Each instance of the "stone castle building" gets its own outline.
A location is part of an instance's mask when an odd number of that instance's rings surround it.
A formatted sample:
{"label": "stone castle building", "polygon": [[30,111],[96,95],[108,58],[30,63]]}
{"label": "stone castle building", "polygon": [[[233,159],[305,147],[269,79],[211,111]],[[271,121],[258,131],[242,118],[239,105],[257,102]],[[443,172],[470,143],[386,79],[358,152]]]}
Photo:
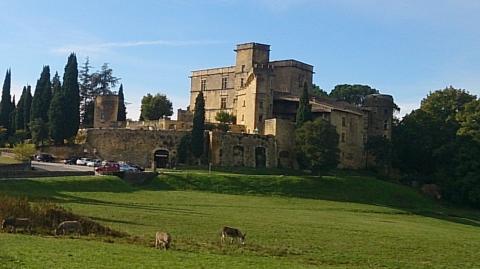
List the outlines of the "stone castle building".
{"label": "stone castle building", "polygon": [[[270,61],[270,45],[256,43],[237,44],[235,65],[223,67],[191,71],[190,107],[186,110],[178,110],[177,121],[168,118],[147,122],[126,122],[126,130],[107,131],[90,131],[91,137],[87,139],[91,147],[108,159],[128,159],[146,166],[169,163],[176,155],[176,146],[184,134],[191,129],[196,97],[201,90],[205,99],[206,121],[214,124],[216,114],[221,110],[236,115],[236,124],[226,133],[215,131],[208,132],[208,158],[212,165],[262,167],[296,167],[294,151],[294,124],[300,96],[305,83],[312,90],[313,66],[296,60]],[[364,147],[369,137],[378,136],[391,137],[391,130],[394,104],[391,95],[376,94],[367,96],[362,106],[356,106],[348,103],[327,98],[312,97],[310,101],[313,116],[324,118],[334,125],[339,135],[340,167],[353,169],[365,167],[367,158]],[[95,108],[95,128],[113,128],[123,126],[116,122],[116,108],[119,100],[113,96],[104,96],[96,99]],[[120,149],[110,148],[120,144],[130,144]],[[101,132],[105,139],[91,136]],[[157,155],[169,160],[157,161]]]}

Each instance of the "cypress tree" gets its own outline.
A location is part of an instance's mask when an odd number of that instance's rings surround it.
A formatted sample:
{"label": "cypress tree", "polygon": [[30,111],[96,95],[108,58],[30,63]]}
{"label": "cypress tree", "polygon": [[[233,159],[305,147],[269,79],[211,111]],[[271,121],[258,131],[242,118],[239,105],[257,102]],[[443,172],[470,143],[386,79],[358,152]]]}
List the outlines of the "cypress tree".
{"label": "cypress tree", "polygon": [[37,83],[35,88],[35,92],[33,96],[31,108],[31,113],[30,120],[31,122],[38,119],[42,119],[42,123],[48,123],[48,112],[52,95],[51,90],[50,73],[50,69],[48,65],[44,66],[40,77]]}
{"label": "cypress tree", "polygon": [[202,156],[204,149],[204,142],[205,120],[205,102],[202,90],[196,97],[195,104],[194,114],[193,121],[193,127],[191,133],[192,134],[191,139],[191,149],[193,154],[196,158],[200,158]]}
{"label": "cypress tree", "polygon": [[2,98],[0,102],[0,126],[1,126],[7,129],[8,134],[11,134],[11,114],[13,109],[12,108],[10,91],[11,85],[11,71],[9,68],[6,72],[6,74],[2,90]]}
{"label": "cypress tree", "polygon": [[123,88],[123,84],[121,84],[119,88],[118,96],[119,100],[118,112],[117,117],[117,121],[121,122],[125,122],[126,120],[126,108],[124,98]]}
{"label": "cypress tree", "polygon": [[309,99],[308,86],[306,82],[305,81],[302,94],[299,101],[299,106],[297,111],[296,120],[296,127],[298,128],[302,126],[305,122],[313,120],[312,119],[311,105],[309,103]]}
{"label": "cypress tree", "polygon": [[11,134],[14,134],[16,130],[16,120],[15,122],[16,114],[16,107],[15,94],[12,99],[11,107],[10,120],[10,129]]}
{"label": "cypress tree", "polygon": [[22,93],[17,106],[15,116],[15,121],[16,129],[19,130],[25,130],[25,123],[24,125],[25,118],[25,114],[24,116],[25,110],[25,106],[24,106],[27,89],[26,87],[23,87]]}
{"label": "cypress tree", "polygon": [[24,122],[23,129],[29,132],[29,126],[31,113],[32,101],[33,98],[31,92],[31,86],[27,84],[26,93],[23,103],[24,109]]}
{"label": "cypress tree", "polygon": [[63,105],[65,108],[65,115],[68,115],[68,120],[65,121],[65,127],[64,138],[69,139],[73,138],[77,135],[80,123],[80,96],[78,78],[78,65],[76,55],[73,53],[71,53],[68,58],[63,78],[63,85],[62,90],[65,96],[65,101],[66,101]]}
{"label": "cypress tree", "polygon": [[52,80],[52,87],[53,95],[49,110],[49,132],[50,136],[53,140],[55,145],[59,145],[63,144],[65,136],[66,126],[66,119],[68,103],[70,103],[66,99],[65,93],[62,89],[58,74],[57,72]]}

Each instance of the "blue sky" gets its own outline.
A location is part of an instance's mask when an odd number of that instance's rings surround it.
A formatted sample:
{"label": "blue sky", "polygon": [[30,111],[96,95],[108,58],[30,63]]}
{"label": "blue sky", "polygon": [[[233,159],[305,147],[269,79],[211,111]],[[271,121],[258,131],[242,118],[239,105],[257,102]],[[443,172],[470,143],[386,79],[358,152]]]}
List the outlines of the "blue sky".
{"label": "blue sky", "polygon": [[235,64],[234,50],[235,44],[253,41],[272,45],[271,60],[292,58],[314,65],[315,73],[314,82],[328,91],[338,84],[349,83],[367,84],[393,96],[402,109],[402,115],[419,106],[420,100],[432,91],[451,85],[466,89],[475,94],[480,95],[480,1],[474,0],[396,0],[210,0],[201,1],[187,0],[156,1],[150,0],[125,1],[117,0],[50,1],[18,0],[0,2],[0,71],[1,81],[6,68],[12,68],[13,92],[18,96],[22,86],[28,83],[34,87],[44,64],[62,73],[69,52],[76,51],[80,64],[88,55],[95,68],[99,68],[104,62],[108,62],[123,84],[127,101],[131,103],[127,108],[129,118],[138,119],[141,97],[147,93],[164,93],[174,102],[174,109],[187,107],[189,97],[189,76],[191,70]]}

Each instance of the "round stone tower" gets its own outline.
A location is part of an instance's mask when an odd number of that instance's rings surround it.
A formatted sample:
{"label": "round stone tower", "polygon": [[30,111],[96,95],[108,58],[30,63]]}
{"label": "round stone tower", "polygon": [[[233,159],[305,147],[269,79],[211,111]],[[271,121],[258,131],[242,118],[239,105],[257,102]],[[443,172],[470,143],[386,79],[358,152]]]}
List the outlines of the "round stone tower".
{"label": "round stone tower", "polygon": [[394,103],[392,95],[378,94],[373,94],[365,97],[363,107],[366,114],[366,128],[368,137],[378,136],[382,136],[388,139],[391,139]]}

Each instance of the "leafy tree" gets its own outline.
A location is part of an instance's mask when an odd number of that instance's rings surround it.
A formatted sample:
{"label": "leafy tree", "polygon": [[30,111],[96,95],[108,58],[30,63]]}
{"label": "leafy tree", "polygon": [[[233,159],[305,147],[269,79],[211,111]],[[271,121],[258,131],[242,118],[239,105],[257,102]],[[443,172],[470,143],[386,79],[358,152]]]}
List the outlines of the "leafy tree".
{"label": "leafy tree", "polygon": [[32,139],[35,145],[43,145],[45,140],[48,138],[48,125],[41,119],[43,118],[38,118],[34,120],[30,123],[30,127]]}
{"label": "leafy tree", "polygon": [[126,109],[124,96],[123,89],[123,84],[121,84],[119,88],[118,96],[119,100],[119,104],[117,117],[117,121],[124,122],[126,121],[126,114],[127,116]]}
{"label": "leafy tree", "polygon": [[236,122],[236,116],[225,111],[218,111],[215,116],[215,120],[221,123],[228,124],[232,124]]}
{"label": "leafy tree", "polygon": [[334,87],[334,89],[330,92],[329,96],[338,100],[342,100],[359,106],[363,104],[363,102],[366,96],[372,94],[378,94],[379,91],[367,85],[359,85],[357,84],[353,85],[345,84],[341,84],[343,85],[338,85]]}
{"label": "leafy tree", "polygon": [[473,100],[465,105],[463,111],[459,112],[456,116],[456,118],[460,125],[460,127],[457,133],[463,136],[469,136],[473,138],[476,142],[480,143],[480,100]]}
{"label": "leafy tree", "polygon": [[200,92],[197,96],[195,102],[195,106],[193,120],[193,125],[191,133],[191,150],[194,156],[198,159],[201,157],[204,151],[204,146],[205,140],[204,142],[205,122],[205,102],[203,92]]}
{"label": "leafy tree", "polygon": [[166,116],[171,116],[173,113],[172,104],[170,100],[165,95],[161,94],[157,94],[154,96],[150,95],[152,94],[148,94],[142,98],[141,105],[141,119],[146,120],[157,120]]}
{"label": "leafy tree", "polygon": [[69,55],[67,63],[64,72],[62,89],[66,101],[63,105],[63,110],[65,111],[65,115],[68,115],[68,120],[65,120],[64,138],[69,140],[73,139],[76,135],[78,131],[80,123],[80,113],[79,109],[80,105],[80,98],[78,78],[78,67],[76,55],[73,53]]}
{"label": "leafy tree", "polygon": [[301,97],[300,96],[299,106],[297,110],[296,119],[296,127],[298,128],[302,126],[305,122],[313,120],[312,119],[312,117],[311,106],[309,102],[310,100],[308,91],[308,87],[307,83],[304,83],[303,91]]}
{"label": "leafy tree", "polygon": [[66,136],[66,130],[68,113],[67,108],[69,104],[65,92],[62,88],[60,80],[58,73],[56,73],[52,80],[53,97],[50,104],[49,113],[49,132],[51,139],[53,139],[55,145],[62,145]]}
{"label": "leafy tree", "polygon": [[387,175],[390,167],[391,167],[394,156],[392,144],[390,140],[382,136],[375,136],[369,138],[365,147],[366,151],[376,159],[374,159],[376,168],[384,170],[384,171]]}
{"label": "leafy tree", "polygon": [[322,89],[317,85],[313,84],[312,87],[312,95],[318,97],[328,97],[328,93]]}
{"label": "leafy tree", "polygon": [[36,153],[36,149],[34,144],[26,144],[22,143],[17,145],[13,148],[13,152],[15,156],[15,160],[16,159],[20,161],[29,161],[34,154]]}
{"label": "leafy tree", "polygon": [[31,113],[32,101],[33,98],[31,92],[31,86],[29,85],[27,85],[26,93],[24,101],[24,125],[23,129],[27,131],[28,134],[29,132],[29,126]]}
{"label": "leafy tree", "polygon": [[0,102],[0,126],[2,126],[7,129],[7,134],[11,134],[13,130],[11,130],[11,114],[13,110],[11,99],[10,91],[11,89],[11,72],[9,68],[6,73],[4,82],[2,90],[2,98]]}
{"label": "leafy tree", "polygon": [[339,141],[339,137],[334,126],[327,121],[320,118],[313,121],[305,122],[301,127],[296,129],[295,134],[295,140],[297,160],[300,165],[305,168],[311,169],[313,173],[325,172],[336,167],[339,162],[339,150],[338,145]]}
{"label": "leafy tree", "polygon": [[[50,70],[49,66],[44,66],[39,80],[37,82],[34,95],[32,100],[30,120],[44,123],[44,124],[48,123],[48,112],[52,95],[51,85],[50,78]],[[41,118],[41,121],[36,120]]]}
{"label": "leafy tree", "polygon": [[18,104],[16,108],[15,119],[15,125],[17,130],[25,130],[25,100],[27,93],[27,89],[28,88],[24,87],[20,98],[18,102]]}
{"label": "leafy tree", "polygon": [[430,114],[439,120],[444,122],[451,123],[456,123],[456,115],[463,110],[466,104],[476,99],[476,97],[461,89],[456,89],[451,86],[449,87],[429,94],[426,98],[421,101],[421,105],[420,109]]}

